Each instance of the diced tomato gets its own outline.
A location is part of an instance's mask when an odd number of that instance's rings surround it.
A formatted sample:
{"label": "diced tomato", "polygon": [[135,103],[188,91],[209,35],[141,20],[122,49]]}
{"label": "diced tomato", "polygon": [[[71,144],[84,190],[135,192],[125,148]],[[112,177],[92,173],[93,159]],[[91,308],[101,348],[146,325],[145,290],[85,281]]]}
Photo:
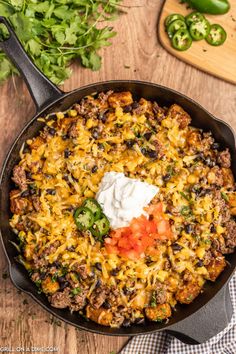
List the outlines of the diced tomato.
{"label": "diced tomato", "polygon": [[114,253],[127,258],[132,259],[136,259],[143,256],[145,252],[151,255],[158,255],[158,250],[155,246],[158,239],[163,241],[171,238],[172,234],[169,223],[165,216],[163,212],[163,208],[162,203],[158,203],[158,204],[150,206],[147,210],[148,214],[153,216],[150,218],[145,217],[147,216],[142,215],[138,218],[133,219],[128,227],[125,227],[114,230],[110,233],[110,238],[105,239],[105,247],[108,253]]}

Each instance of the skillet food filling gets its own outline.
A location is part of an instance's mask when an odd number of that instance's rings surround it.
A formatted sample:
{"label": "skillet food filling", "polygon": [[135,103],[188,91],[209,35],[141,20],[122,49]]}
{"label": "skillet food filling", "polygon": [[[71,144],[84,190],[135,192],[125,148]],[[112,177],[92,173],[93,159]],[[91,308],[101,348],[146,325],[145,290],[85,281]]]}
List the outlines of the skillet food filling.
{"label": "skillet food filling", "polygon": [[[236,244],[236,192],[234,179],[231,169],[231,157],[228,149],[222,149],[209,132],[204,132],[191,126],[191,118],[181,107],[175,104],[167,108],[142,98],[136,102],[130,92],[109,92],[85,97],[66,112],[58,112],[40,120],[46,123],[39,135],[27,141],[20,151],[20,163],[14,167],[12,180],[17,187],[10,192],[10,202],[12,214],[10,224],[19,239],[15,245],[19,251],[18,259],[25,267],[39,291],[44,293],[53,307],[75,311],[89,319],[105,326],[117,327],[143,323],[148,320],[161,322],[167,320],[172,314],[177,303],[190,304],[203,290],[204,283],[208,280],[214,282],[227,265],[224,255],[234,252]],[[120,179],[116,188],[109,178]],[[117,199],[111,210],[112,198]]]}

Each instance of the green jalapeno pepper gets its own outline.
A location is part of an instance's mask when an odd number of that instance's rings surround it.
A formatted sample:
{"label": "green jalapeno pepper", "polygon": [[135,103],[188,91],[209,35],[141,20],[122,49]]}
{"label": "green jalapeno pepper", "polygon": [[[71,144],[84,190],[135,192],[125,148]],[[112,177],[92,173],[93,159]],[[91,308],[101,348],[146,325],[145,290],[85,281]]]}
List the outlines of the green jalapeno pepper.
{"label": "green jalapeno pepper", "polygon": [[227,34],[223,27],[217,24],[212,24],[214,25],[211,25],[209,33],[206,38],[206,40],[210,45],[214,46],[218,46],[222,45],[225,41],[227,37]]}
{"label": "green jalapeno pepper", "polygon": [[177,14],[172,14],[168,16],[167,17],[165,21],[165,27],[167,28],[170,24],[171,23],[177,20],[180,20],[185,21],[185,19],[183,15]]}
{"label": "green jalapeno pepper", "polygon": [[74,214],[74,219],[77,226],[80,231],[84,231],[87,230],[93,225],[94,221],[94,217],[92,211],[86,207],[81,207],[77,209],[76,210]]}
{"label": "green jalapeno pepper", "polygon": [[195,11],[191,13],[185,17],[185,20],[188,27],[190,27],[192,23],[201,22],[206,19],[205,18],[204,15],[203,15],[200,13]]}
{"label": "green jalapeno pepper", "polygon": [[203,39],[206,38],[210,31],[210,27],[211,27],[209,22],[205,19],[202,19],[204,20],[198,22],[192,23],[189,30],[192,38],[194,39],[192,40],[198,41]]}
{"label": "green jalapeno pepper", "polygon": [[94,199],[93,198],[89,198],[85,200],[82,206],[87,208],[91,210],[89,211],[92,211],[94,217],[94,221],[98,220],[101,216],[102,212],[102,209],[98,202]]}
{"label": "green jalapeno pepper", "polygon": [[202,13],[214,14],[216,15],[220,14],[224,14],[228,12],[230,8],[230,5],[228,1],[226,0],[186,0],[182,1],[188,3],[191,7]]}
{"label": "green jalapeno pepper", "polygon": [[186,29],[179,29],[174,35],[171,42],[172,42],[172,46],[176,49],[180,51],[184,51],[190,48],[192,44],[192,39],[188,30]]}
{"label": "green jalapeno pepper", "polygon": [[102,214],[100,219],[94,222],[90,230],[93,236],[100,241],[103,241],[102,236],[106,235],[109,230],[110,226],[110,223],[107,217],[103,214]]}
{"label": "green jalapeno pepper", "polygon": [[175,33],[179,30],[182,29],[186,29],[187,27],[184,21],[180,20],[175,20],[175,21],[170,23],[167,29],[167,31],[169,38],[172,38]]}

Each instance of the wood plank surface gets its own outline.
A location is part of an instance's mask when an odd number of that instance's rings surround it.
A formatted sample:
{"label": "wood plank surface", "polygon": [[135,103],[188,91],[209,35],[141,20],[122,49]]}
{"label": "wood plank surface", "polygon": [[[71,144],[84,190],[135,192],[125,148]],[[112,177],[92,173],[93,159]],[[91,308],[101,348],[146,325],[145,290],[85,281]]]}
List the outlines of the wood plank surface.
{"label": "wood plank surface", "polygon": [[[113,40],[113,46],[101,52],[104,59],[102,69],[98,72],[92,72],[74,64],[74,75],[64,84],[64,90],[68,91],[86,84],[111,79],[135,79],[156,82],[180,91],[196,100],[218,117],[225,120],[236,128],[236,117],[235,113],[236,101],[236,87],[206,74],[180,61],[166,52],[157,41],[157,26],[158,16],[162,5],[162,1],[150,0],[125,0],[123,5],[132,7],[123,7],[128,12],[113,24],[119,33]],[[54,319],[28,296],[17,291],[6,276],[7,266],[2,250],[0,248],[0,348],[7,346],[14,348],[36,346],[40,347],[55,346],[60,354],[102,354],[117,353],[127,340],[127,338],[119,338],[96,335],[77,330],[71,326]],[[21,78],[9,79],[0,89],[0,156],[1,164],[16,135],[34,113],[33,103]]]}
{"label": "wood plank surface", "polygon": [[223,26],[227,33],[227,39],[223,46],[219,47],[210,46],[205,40],[194,42],[189,50],[182,52],[175,50],[171,45],[171,43],[165,31],[164,21],[168,15],[175,13],[186,15],[192,12],[194,10],[189,9],[177,0],[166,0],[163,7],[158,26],[158,32],[160,41],[164,48],[173,55],[190,64],[206,72],[235,84],[236,84],[236,2],[231,0],[231,6],[230,10],[227,14],[218,16],[212,15],[205,15],[211,24],[217,23]]}

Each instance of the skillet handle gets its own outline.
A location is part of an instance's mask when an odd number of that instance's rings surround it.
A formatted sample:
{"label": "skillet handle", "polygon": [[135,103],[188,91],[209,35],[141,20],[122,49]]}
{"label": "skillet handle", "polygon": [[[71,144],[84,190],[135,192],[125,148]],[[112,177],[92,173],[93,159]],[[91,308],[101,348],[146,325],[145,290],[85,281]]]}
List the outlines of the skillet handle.
{"label": "skillet handle", "polygon": [[226,328],[229,323],[233,313],[232,303],[230,298],[229,287],[227,283],[220,291],[211,301],[198,311],[185,320],[178,323],[170,327],[166,332],[172,335],[183,342],[187,344],[200,344],[205,342],[219,333]]}
{"label": "skillet handle", "polygon": [[41,73],[39,69],[35,66],[25,51],[17,37],[13,29],[8,21],[5,17],[0,16],[0,23],[2,23],[6,26],[8,30],[10,35],[8,39],[0,41],[0,48],[2,49],[15,65],[22,75],[28,87],[30,93],[33,99],[37,109],[37,111],[40,111],[50,103],[62,97],[64,93],[55,85]]}

